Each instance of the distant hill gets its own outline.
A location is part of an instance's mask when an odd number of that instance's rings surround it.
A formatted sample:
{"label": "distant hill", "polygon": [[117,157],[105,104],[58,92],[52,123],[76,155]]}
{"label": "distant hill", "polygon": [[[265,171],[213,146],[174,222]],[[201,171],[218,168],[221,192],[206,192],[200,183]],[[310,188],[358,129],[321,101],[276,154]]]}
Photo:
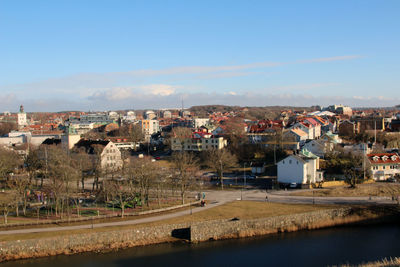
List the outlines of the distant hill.
{"label": "distant hill", "polygon": [[308,112],[314,109],[310,107],[301,107],[279,106],[253,107],[228,106],[224,105],[205,105],[203,106],[192,106],[189,110],[193,113],[198,117],[208,117],[209,114],[215,112],[232,112],[230,111],[238,112],[242,116],[249,119],[277,119],[282,111],[285,110],[300,111],[304,111]]}

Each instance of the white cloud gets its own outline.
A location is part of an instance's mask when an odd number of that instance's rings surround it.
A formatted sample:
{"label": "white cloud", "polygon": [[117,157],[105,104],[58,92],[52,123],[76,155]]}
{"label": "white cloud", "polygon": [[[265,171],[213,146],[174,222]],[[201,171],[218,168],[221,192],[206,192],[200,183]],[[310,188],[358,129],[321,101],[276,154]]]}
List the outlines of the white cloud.
{"label": "white cloud", "polygon": [[176,92],[176,90],[177,86],[173,86],[165,84],[153,84],[149,85],[146,85],[141,87],[144,93],[149,92],[152,94],[156,95],[167,96],[172,94]]}
{"label": "white cloud", "polygon": [[133,84],[154,84],[156,79],[174,78],[176,81],[188,79],[198,80],[236,77],[252,75],[267,74],[264,72],[257,71],[257,69],[268,68],[293,64],[308,64],[313,63],[356,59],[362,57],[357,55],[351,55],[349,56],[342,56],[319,58],[285,62],[255,62],[247,64],[235,65],[207,66],[184,66],[160,69],[146,69],[121,72],[93,73],[81,73],[68,76],[21,84],[14,84],[0,85],[0,91],[5,92],[12,92],[18,95],[25,96],[34,96],[38,94],[47,95],[51,97],[72,95],[84,98],[92,95],[102,88],[128,87]]}
{"label": "white cloud", "polygon": [[237,93],[232,91],[226,93],[224,94],[231,95],[237,95]]}

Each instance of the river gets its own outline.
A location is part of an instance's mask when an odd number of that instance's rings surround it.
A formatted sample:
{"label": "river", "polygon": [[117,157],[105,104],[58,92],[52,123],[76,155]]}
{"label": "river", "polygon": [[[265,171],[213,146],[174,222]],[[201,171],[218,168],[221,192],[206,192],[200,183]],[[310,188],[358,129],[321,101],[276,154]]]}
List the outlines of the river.
{"label": "river", "polygon": [[173,243],[131,248],[107,253],[86,253],[68,256],[63,255],[37,259],[8,262],[1,264],[2,267],[21,266],[61,267],[124,266],[214,266],[322,266],[342,264],[346,263],[357,264],[362,262],[379,260],[386,257],[400,257],[400,224],[385,224],[383,225],[357,226],[348,226],[317,230],[277,234],[254,238],[214,241],[197,244]]}

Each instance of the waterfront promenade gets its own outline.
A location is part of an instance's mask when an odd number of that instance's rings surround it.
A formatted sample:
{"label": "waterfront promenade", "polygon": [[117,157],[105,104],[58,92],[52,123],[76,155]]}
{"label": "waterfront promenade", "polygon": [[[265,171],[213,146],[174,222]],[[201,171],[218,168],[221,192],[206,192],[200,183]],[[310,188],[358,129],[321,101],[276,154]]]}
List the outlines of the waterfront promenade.
{"label": "waterfront promenade", "polygon": [[50,232],[97,228],[119,226],[131,225],[154,222],[178,217],[206,210],[236,200],[259,201],[266,201],[279,203],[298,204],[312,204],[363,205],[369,204],[373,205],[386,204],[392,204],[393,202],[390,198],[386,197],[315,197],[293,196],[289,194],[294,191],[272,191],[267,193],[261,190],[246,190],[242,191],[232,190],[227,190],[223,191],[219,190],[205,191],[205,192],[208,203],[205,207],[193,207],[192,209],[182,210],[166,214],[160,214],[149,217],[113,222],[98,223],[94,224],[90,223],[86,224],[69,226],[53,226],[38,228],[32,228],[12,230],[4,230],[0,231],[0,235],[6,235],[30,233]]}

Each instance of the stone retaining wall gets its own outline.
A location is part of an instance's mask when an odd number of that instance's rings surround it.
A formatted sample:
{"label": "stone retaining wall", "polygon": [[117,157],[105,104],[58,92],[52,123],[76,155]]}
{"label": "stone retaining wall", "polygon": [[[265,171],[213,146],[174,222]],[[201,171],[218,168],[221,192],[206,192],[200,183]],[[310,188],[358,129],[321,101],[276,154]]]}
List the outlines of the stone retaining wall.
{"label": "stone retaining wall", "polygon": [[89,229],[87,233],[81,234],[74,234],[54,237],[0,242],[0,261],[14,259],[38,257],[60,254],[71,254],[79,252],[113,249],[158,243],[171,241],[172,233],[175,229],[189,228],[188,224],[171,224],[158,226],[116,231],[94,232]]}
{"label": "stone retaining wall", "polygon": [[192,242],[206,241],[212,239],[234,238],[267,234],[272,233],[305,229],[311,229],[331,226],[368,219],[366,217],[354,215],[351,208],[339,208],[312,212],[249,220],[219,220],[202,222],[191,224],[187,223],[181,224],[174,224],[123,230],[113,230],[102,232],[97,232],[90,230],[86,233],[61,236],[56,236],[52,238],[45,238],[0,242],[0,261],[15,259],[38,257],[60,254],[69,254],[88,251],[98,251],[159,243],[171,241],[173,236],[189,240]]}
{"label": "stone retaining wall", "polygon": [[286,215],[267,218],[248,220],[233,219],[231,220],[222,220],[203,222],[192,225],[190,234],[192,242],[197,242],[209,240],[214,240],[226,238],[231,238],[260,235],[279,232],[300,230],[301,229],[310,229],[322,227],[332,226],[337,224],[345,218],[349,219],[351,208],[341,208],[339,209],[323,210],[298,214]]}

